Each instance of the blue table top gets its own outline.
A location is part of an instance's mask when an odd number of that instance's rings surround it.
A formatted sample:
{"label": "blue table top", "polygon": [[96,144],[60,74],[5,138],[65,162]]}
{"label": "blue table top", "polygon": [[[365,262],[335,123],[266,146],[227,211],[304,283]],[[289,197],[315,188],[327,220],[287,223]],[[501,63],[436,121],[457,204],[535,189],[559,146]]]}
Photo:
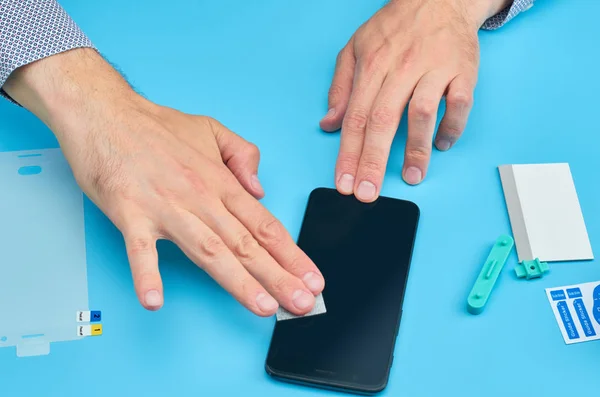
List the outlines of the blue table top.
{"label": "blue table top", "polygon": [[[549,275],[534,281],[517,280],[512,274],[517,260],[514,250],[483,315],[473,316],[465,312],[466,297],[495,238],[511,230],[496,166],[504,163],[569,162],[593,247],[600,248],[600,186],[598,182],[600,135],[596,119],[596,95],[600,90],[597,20],[600,2],[592,0],[542,1],[498,31],[480,33],[482,58],[475,106],[463,138],[447,154],[434,151],[427,179],[417,187],[407,186],[400,177],[407,123],[402,123],[392,153],[382,194],[415,201],[422,213],[390,382],[383,396],[475,395],[476,390],[487,396],[532,395],[557,396],[587,394],[600,389],[600,341],[566,346],[543,290],[548,287],[600,280],[598,261],[552,264]],[[309,192],[317,186],[331,187],[340,134],[321,133],[318,123],[326,110],[326,99],[336,54],[358,26],[376,11],[383,1],[348,0],[188,2],[184,0],[132,2],[66,0],[62,3],[106,56],[150,99],[183,111],[211,115],[262,149],[260,175],[267,194],[263,203],[297,236]],[[115,395],[170,396],[258,395],[283,397],[334,394],[330,392],[279,383],[269,378],[263,367],[274,320],[252,316],[169,243],[159,244],[166,303],[157,313],[144,311],[136,299],[120,233],[89,201],[85,208],[90,306],[103,312],[104,335],[79,341],[52,344],[49,356],[18,359],[13,349],[0,349],[0,396],[110,396]],[[58,147],[55,137],[33,116],[6,101],[0,104],[0,151]]]}

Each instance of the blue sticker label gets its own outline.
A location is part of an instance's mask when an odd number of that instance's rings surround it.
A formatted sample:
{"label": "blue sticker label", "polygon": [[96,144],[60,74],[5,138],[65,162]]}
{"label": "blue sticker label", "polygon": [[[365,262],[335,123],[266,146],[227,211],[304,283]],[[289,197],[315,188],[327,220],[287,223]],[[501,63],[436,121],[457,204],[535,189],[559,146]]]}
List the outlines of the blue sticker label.
{"label": "blue sticker label", "polygon": [[101,321],[101,311],[91,311],[90,316],[90,322],[97,322]]}
{"label": "blue sticker label", "polygon": [[569,297],[570,298],[572,299],[577,298],[581,298],[582,296],[581,290],[578,288],[571,288],[566,290]]}
{"label": "blue sticker label", "polygon": [[597,285],[594,290],[592,295],[594,300],[600,300],[600,285]]}
{"label": "blue sticker label", "polygon": [[567,335],[569,339],[578,339],[579,335],[574,323],[570,312],[566,302],[562,301],[557,303],[557,307],[564,325]]}
{"label": "blue sticker label", "polygon": [[573,303],[574,308],[577,315],[580,321],[582,328],[584,332],[585,336],[590,337],[596,335],[593,325],[586,309],[584,303],[582,299],[575,299]]}
{"label": "blue sticker label", "polygon": [[551,296],[553,301],[562,300],[567,299],[563,290],[553,290],[555,291],[551,291]]}
{"label": "blue sticker label", "polygon": [[599,285],[597,286],[596,286],[593,292],[594,305],[593,310],[593,315],[597,323],[600,324],[600,285]]}

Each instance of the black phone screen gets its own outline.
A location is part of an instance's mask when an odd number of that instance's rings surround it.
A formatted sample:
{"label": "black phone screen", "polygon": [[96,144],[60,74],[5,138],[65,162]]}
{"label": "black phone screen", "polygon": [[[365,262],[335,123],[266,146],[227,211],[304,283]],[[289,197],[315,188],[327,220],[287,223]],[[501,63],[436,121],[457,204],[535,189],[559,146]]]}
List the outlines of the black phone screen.
{"label": "black phone screen", "polygon": [[367,392],[378,392],[386,386],[392,359],[419,216],[419,209],[414,203],[380,196],[374,203],[364,204],[352,196],[345,196],[332,189],[318,188],[311,193],[297,243],[315,263],[323,274],[326,283],[323,296],[327,311],[325,314],[276,322],[266,361],[266,369],[269,374],[289,381]]}

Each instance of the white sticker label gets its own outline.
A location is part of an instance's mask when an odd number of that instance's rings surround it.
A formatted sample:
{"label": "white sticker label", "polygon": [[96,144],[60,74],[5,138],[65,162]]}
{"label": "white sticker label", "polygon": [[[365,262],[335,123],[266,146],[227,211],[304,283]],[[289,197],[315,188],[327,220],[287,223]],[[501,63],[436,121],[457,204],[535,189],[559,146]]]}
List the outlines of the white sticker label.
{"label": "white sticker label", "polygon": [[91,315],[90,311],[78,311],[77,314],[77,322],[90,322]]}
{"label": "white sticker label", "polygon": [[77,326],[77,335],[80,336],[91,336],[91,326],[89,325],[80,325],[82,326]]}

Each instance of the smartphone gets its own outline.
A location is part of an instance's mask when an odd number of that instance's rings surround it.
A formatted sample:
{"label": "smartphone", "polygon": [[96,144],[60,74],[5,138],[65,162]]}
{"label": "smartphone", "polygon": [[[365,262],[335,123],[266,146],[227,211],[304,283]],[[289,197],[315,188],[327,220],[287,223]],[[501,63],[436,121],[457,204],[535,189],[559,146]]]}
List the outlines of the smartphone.
{"label": "smartphone", "polygon": [[393,353],[401,318],[403,302],[420,212],[415,203],[382,196],[372,203],[362,203],[353,196],[345,196],[333,189],[317,188],[310,195],[297,244],[316,264],[325,278],[324,299],[326,314],[276,321],[265,364],[266,372],[278,380],[310,386],[359,394],[376,394],[386,388],[393,359]]}

